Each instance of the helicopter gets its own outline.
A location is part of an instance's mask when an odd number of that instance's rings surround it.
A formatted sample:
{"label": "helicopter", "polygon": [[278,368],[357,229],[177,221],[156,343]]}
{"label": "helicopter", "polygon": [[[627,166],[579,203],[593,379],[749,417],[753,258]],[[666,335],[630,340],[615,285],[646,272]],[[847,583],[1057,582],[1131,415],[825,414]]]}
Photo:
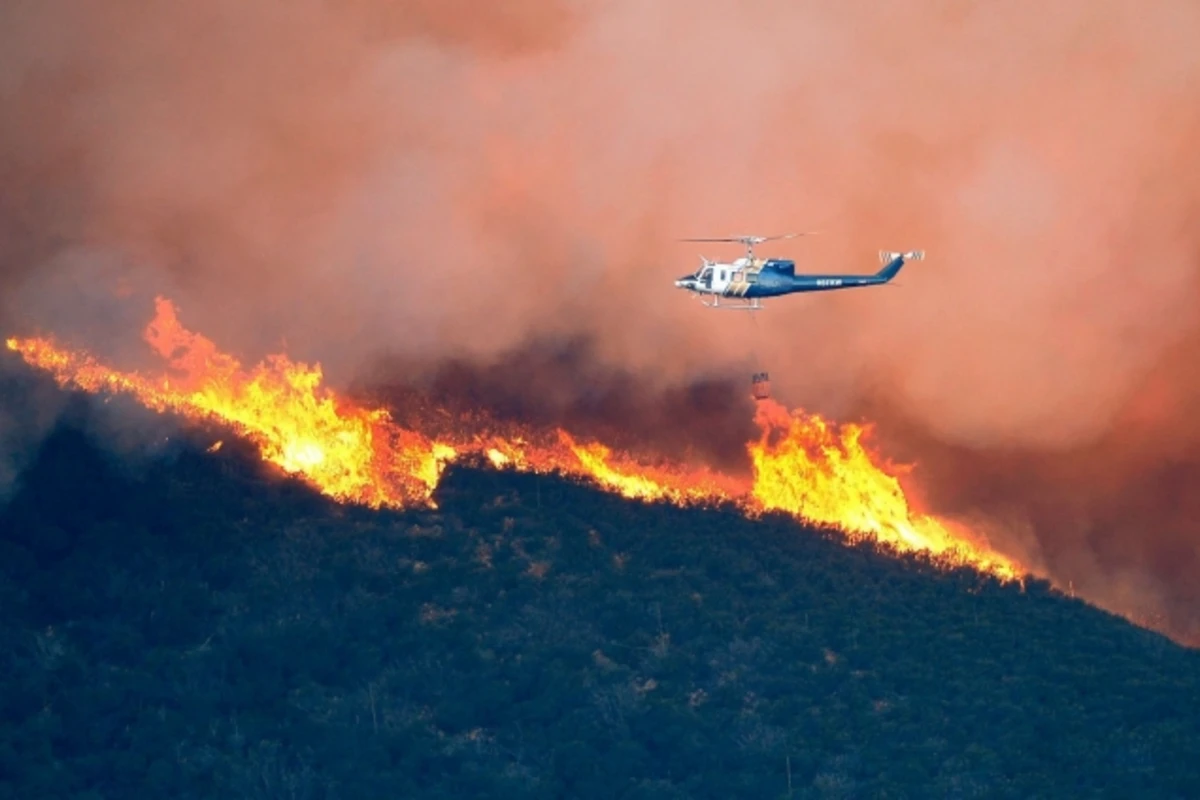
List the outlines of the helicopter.
{"label": "helicopter", "polygon": [[[795,233],[775,236],[753,236],[747,235],[713,238],[695,238],[679,240],[690,242],[736,242],[746,246],[746,255],[731,262],[712,261],[701,254],[702,263],[696,272],[677,279],[673,285],[695,294],[707,308],[763,310],[762,298],[801,293],[883,285],[887,284],[896,276],[907,261],[924,259],[924,250],[903,252],[879,251],[881,269],[873,274],[796,274],[794,260],[782,258],[755,258],[753,246],[769,241],[793,238],[808,234]],[[723,298],[734,301],[722,303]]]}

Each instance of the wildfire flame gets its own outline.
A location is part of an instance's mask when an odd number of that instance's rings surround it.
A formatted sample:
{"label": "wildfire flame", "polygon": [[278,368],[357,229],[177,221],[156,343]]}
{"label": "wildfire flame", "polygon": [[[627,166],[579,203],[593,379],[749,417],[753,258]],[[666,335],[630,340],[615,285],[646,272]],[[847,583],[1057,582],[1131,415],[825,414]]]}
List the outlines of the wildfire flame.
{"label": "wildfire flame", "polygon": [[972,543],[946,523],[913,511],[897,477],[879,464],[862,444],[866,429],[854,425],[836,426],[815,415],[789,411],[773,401],[759,401],[756,420],[762,431],[760,439],[747,445],[754,475],[749,483],[703,469],[681,465],[647,466],[600,443],[581,443],[562,429],[547,437],[532,431],[505,435],[482,429],[456,431],[436,438],[399,425],[387,410],[362,407],[322,386],[322,369],[275,355],[249,369],[203,336],[184,329],[170,300],[157,298],[155,319],[144,330],[144,339],[169,364],[171,376],[152,377],[110,369],[85,353],[64,349],[49,338],[7,339],[7,346],[34,367],[47,371],[63,386],[73,385],[90,392],[125,392],[153,410],[224,423],[258,446],[263,458],[287,472],[301,476],[332,499],[380,508],[429,504],[446,464],[469,454],[479,456],[499,467],[582,476],[626,497],[680,503],[723,501],[736,503],[750,516],[777,510],[843,531],[850,536],[870,536],[904,551],[924,551],[949,563],[970,565],[1004,579],[1020,579],[1024,574],[1019,565],[981,544]]}

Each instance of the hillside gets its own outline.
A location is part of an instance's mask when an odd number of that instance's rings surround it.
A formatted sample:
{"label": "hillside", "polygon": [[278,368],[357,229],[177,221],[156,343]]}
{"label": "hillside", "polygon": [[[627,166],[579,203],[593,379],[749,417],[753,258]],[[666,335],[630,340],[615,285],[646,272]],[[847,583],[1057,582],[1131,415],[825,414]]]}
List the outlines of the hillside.
{"label": "hillside", "polygon": [[78,400],[39,450],[0,518],[0,694],[0,797],[77,798],[421,798],[1200,797],[1200,654],[1034,583],[1023,589],[855,547],[782,517],[752,522],[729,510],[690,510],[631,502],[562,480],[465,468],[453,469],[439,491],[437,512],[379,513],[339,506],[266,470],[250,450],[231,441],[209,454],[210,436],[114,454],[95,401]]}

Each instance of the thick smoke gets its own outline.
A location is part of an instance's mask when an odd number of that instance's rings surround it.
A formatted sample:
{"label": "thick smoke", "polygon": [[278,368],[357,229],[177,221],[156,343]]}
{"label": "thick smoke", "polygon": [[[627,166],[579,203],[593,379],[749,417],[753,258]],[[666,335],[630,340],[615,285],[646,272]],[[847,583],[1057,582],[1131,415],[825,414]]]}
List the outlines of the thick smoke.
{"label": "thick smoke", "polygon": [[[592,339],[557,339],[528,342],[483,364],[464,359],[447,359],[418,380],[408,379],[399,385],[374,383],[370,388],[393,405],[414,410],[411,424],[400,410],[400,422],[419,428],[429,419],[421,416],[431,399],[440,411],[475,417],[483,413],[493,424],[518,423],[524,428],[549,432],[554,427],[563,427],[573,435],[591,438],[646,459],[710,466],[730,475],[750,476],[746,444],[759,436],[746,376],[701,378],[658,389],[648,388],[633,372],[599,359]],[[409,375],[418,370],[392,360],[381,373],[391,375]]]}
{"label": "thick smoke", "polygon": [[1200,646],[1200,533],[1200,420],[1193,411],[1200,405],[1200,331],[1165,351],[1119,410],[1107,431],[1092,443],[1060,451],[1028,445],[1004,448],[956,445],[937,440],[928,430],[884,402],[864,407],[862,412],[879,420],[880,443],[889,453],[919,461],[916,482],[926,490],[925,505],[943,515],[959,516],[1003,542],[1008,553],[1086,599],[1135,617],[1195,646]]}
{"label": "thick smoke", "polygon": [[[879,3],[529,0],[494,5],[436,0],[273,3],[223,0],[199,4],[43,0],[0,9],[0,263],[4,271],[3,318],[14,331],[58,330],[137,367],[138,333],[158,291],[176,298],[187,322],[251,360],[283,346],[345,384],[384,357],[411,365],[414,379],[446,382],[451,361],[490,374],[521,369],[505,357],[534,341],[590,342],[591,380],[620,372],[641,397],[670,398],[692,385],[770,369],[780,399],[840,418],[871,409],[890,438],[926,463],[931,504],[1006,515],[1031,531],[1019,546],[1076,586],[1120,582],[1134,595],[1197,604],[1171,588],[1200,578],[1194,543],[1181,502],[1161,486],[1184,483],[1200,449],[1188,405],[1197,385],[1200,147],[1200,5],[1184,0],[1139,5],[1116,1]],[[904,268],[898,287],[776,300],[760,318],[704,311],[670,284],[699,263],[696,246],[674,242],[681,237],[816,229],[823,235],[760,251],[795,256],[802,271],[873,271],[877,249],[927,249],[929,260]],[[582,409],[593,385],[555,407]],[[708,257],[738,255],[717,245],[702,250]]]}

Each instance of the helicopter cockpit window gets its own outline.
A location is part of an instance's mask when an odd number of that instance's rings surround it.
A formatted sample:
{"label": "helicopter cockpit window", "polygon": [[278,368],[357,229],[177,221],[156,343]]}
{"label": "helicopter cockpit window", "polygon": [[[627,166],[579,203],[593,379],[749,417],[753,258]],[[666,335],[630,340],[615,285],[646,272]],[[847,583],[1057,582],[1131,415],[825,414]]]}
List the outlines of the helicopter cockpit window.
{"label": "helicopter cockpit window", "polygon": [[705,267],[700,274],[700,281],[706,286],[711,286],[713,274],[713,267]]}

